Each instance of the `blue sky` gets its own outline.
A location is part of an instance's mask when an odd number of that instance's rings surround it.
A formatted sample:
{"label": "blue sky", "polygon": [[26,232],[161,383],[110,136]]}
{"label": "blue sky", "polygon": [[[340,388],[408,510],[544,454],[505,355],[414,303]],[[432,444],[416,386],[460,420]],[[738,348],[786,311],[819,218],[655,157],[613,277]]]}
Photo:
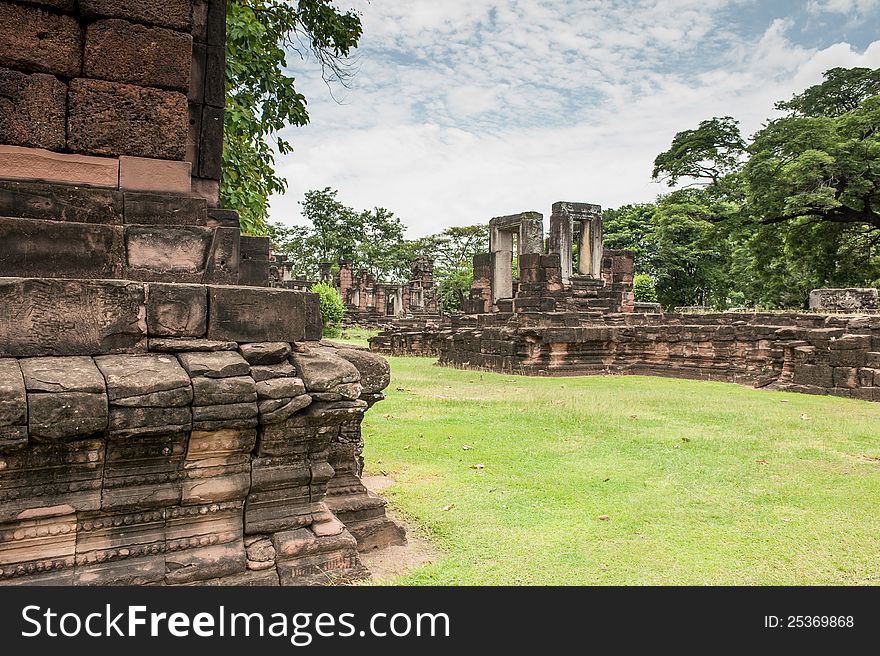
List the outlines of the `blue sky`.
{"label": "blue sky", "polygon": [[652,158],[667,147],[675,133],[713,116],[733,115],[751,135],[772,112],[773,103],[820,81],[822,71],[835,66],[880,67],[880,0],[546,0],[337,0],[338,6],[360,11],[365,31],[354,64],[357,72],[348,88],[327,87],[314,63],[290,56],[290,72],[309,101],[311,125],[284,131],[296,151],[278,159],[279,170],[290,182],[286,196],[272,198],[272,220],[301,223],[298,203],[307,189],[333,187],[343,202],[357,208],[386,207],[404,220],[411,238],[438,231],[447,226],[487,222],[491,217],[529,210],[547,214],[555,200],[584,201],[609,207],[653,199],[664,187],[650,181]]}

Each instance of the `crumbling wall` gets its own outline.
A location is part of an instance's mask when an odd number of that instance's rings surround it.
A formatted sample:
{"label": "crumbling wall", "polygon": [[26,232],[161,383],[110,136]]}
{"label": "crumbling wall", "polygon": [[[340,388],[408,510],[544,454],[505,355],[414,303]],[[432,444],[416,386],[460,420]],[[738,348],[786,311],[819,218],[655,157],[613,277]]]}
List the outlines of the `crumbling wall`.
{"label": "crumbling wall", "polygon": [[[726,381],[806,393],[827,394],[880,402],[880,389],[877,365],[880,360],[880,319],[854,318],[837,327],[798,326],[795,319],[770,325],[745,321],[741,315],[738,322],[729,317],[729,323],[692,325],[685,322],[664,324],[602,325],[574,327],[493,327],[450,330],[436,343],[441,363],[453,366],[534,375],[636,374]],[[398,339],[397,346],[407,342]]]}

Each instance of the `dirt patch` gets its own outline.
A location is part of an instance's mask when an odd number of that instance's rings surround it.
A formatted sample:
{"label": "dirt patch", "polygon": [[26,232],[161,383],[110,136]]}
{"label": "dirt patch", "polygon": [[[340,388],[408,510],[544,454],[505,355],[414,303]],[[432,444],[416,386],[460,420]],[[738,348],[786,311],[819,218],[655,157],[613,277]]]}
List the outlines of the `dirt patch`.
{"label": "dirt patch", "polygon": [[[402,546],[392,546],[359,554],[360,560],[371,572],[373,581],[383,583],[389,582],[393,579],[407,574],[421,567],[435,562],[439,557],[439,553],[433,545],[421,536],[419,528],[391,508],[386,506],[386,514],[396,523],[406,529],[407,544]],[[362,476],[362,482],[370,491],[377,493],[393,484],[395,480],[386,475]]]}
{"label": "dirt patch", "polygon": [[394,479],[389,476],[380,474],[364,476],[361,479],[362,483],[371,491],[378,494],[384,489],[394,484]]}

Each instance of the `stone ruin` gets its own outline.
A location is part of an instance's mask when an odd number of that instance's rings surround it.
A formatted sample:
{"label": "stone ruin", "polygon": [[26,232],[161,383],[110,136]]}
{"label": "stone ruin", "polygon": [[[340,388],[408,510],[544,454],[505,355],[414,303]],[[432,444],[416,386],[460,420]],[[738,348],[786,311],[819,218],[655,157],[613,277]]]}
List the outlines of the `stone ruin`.
{"label": "stone ruin", "polygon": [[880,309],[880,303],[878,303],[878,289],[868,288],[847,288],[843,289],[817,289],[810,292],[809,303],[810,309],[822,312],[854,312]]}
{"label": "stone ruin", "polygon": [[[490,220],[490,252],[474,257],[474,283],[464,312],[446,316],[443,324],[397,324],[370,340],[371,350],[385,354],[438,356],[442,365],[532,375],[636,374],[727,381],[791,391],[880,401],[880,314],[841,314],[840,309],[870,308],[872,294],[853,294],[854,290],[817,290],[813,297],[832,298],[823,308],[826,313],[711,312],[704,308],[677,308],[675,313],[663,313],[658,305],[633,303],[633,254],[603,248],[601,207],[584,203],[554,203],[548,239],[544,240],[542,216],[534,211]],[[513,252],[517,254],[518,280],[512,277]]]}
{"label": "stone ruin", "polygon": [[[337,274],[333,276],[330,263],[320,263],[319,280],[330,284],[338,291],[345,306],[344,326],[356,325],[367,327],[386,325],[395,319],[420,321],[439,320],[441,316],[438,303],[436,286],[433,277],[433,263],[428,257],[420,256],[412,263],[410,279],[405,283],[389,283],[379,281],[365,269],[355,274],[350,260],[340,260]],[[270,282],[271,286],[308,291],[317,281],[298,279],[285,255],[269,255]]]}
{"label": "stone ruin", "polygon": [[385,517],[384,502],[362,485],[361,419],[389,383],[388,363],[372,353],[321,343],[322,323],[316,294],[268,287],[268,239],[241,236],[237,213],[218,207],[223,123],[225,0],[1,0],[0,5],[0,584],[232,584],[251,585],[314,584],[365,576],[358,551],[403,542],[403,531]]}

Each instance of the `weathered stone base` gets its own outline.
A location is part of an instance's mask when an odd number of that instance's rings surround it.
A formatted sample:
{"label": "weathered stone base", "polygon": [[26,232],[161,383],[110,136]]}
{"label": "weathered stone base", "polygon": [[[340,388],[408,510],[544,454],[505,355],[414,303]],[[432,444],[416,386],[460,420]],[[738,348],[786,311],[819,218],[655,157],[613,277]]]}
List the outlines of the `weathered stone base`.
{"label": "weathered stone base", "polygon": [[359,425],[368,407],[379,400],[391,377],[386,362],[370,353],[305,341],[243,343],[192,338],[145,340],[141,352],[97,356],[98,342],[79,343],[77,355],[27,358],[0,357],[0,585],[46,585],[318,585],[352,580],[369,575],[358,559],[358,550],[400,542],[404,535],[384,516],[385,501],[369,493],[360,482],[362,439]]}
{"label": "weathered stone base", "polygon": [[880,402],[880,317],[803,314],[723,314],[683,315],[609,314],[597,319],[576,313],[506,314],[462,316],[446,327],[406,328],[388,331],[370,340],[373,351],[398,355],[438,355],[441,365],[528,375],[563,376],[609,374],[630,374],[724,381],[802,393],[823,394]]}

